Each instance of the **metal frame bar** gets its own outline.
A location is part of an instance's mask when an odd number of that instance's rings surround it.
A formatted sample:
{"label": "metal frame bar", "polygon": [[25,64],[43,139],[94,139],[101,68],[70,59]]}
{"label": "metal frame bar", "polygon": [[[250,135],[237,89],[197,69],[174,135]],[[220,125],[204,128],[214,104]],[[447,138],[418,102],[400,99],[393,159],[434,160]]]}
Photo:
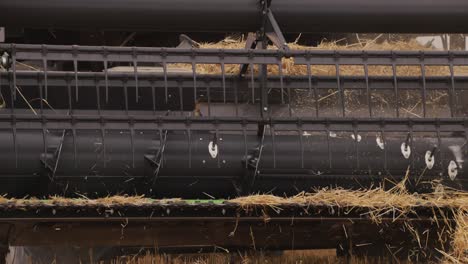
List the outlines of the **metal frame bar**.
{"label": "metal frame bar", "polygon": [[15,115],[0,115],[0,129],[11,129],[12,123],[18,129],[100,129],[105,125],[105,129],[115,129],[156,130],[183,130],[212,131],[217,129],[231,131],[241,131],[245,128],[252,131],[257,131],[259,125],[274,125],[276,131],[298,131],[300,126],[301,131],[352,131],[367,132],[380,131],[384,128],[386,132],[408,132],[411,128],[411,132],[464,132],[468,124],[468,118],[458,118],[436,119],[432,118],[416,119],[394,118],[320,118],[306,119],[272,118],[268,119],[256,118],[209,118],[177,117],[161,116],[157,117],[144,115],[126,116],[119,115],[83,116],[76,116],[53,114],[46,114],[39,116],[28,114],[17,114]]}
{"label": "metal frame bar", "polygon": [[420,65],[422,61],[428,66],[434,65],[468,65],[468,51],[344,51],[322,50],[310,50],[304,51],[292,50],[288,52],[281,50],[272,50],[194,49],[160,48],[138,47],[67,46],[51,45],[5,44],[0,44],[0,49],[8,51],[15,55],[13,60],[64,61],[91,61],[127,62],[131,63],[135,60],[141,62],[159,63],[164,61],[168,63],[188,63],[194,61],[201,64],[220,64],[224,61],[233,64],[275,64],[283,57],[293,57],[296,64],[334,65],[337,61],[340,65],[355,65],[364,64],[364,60],[368,65],[386,65],[391,66],[394,61],[398,65]]}
{"label": "metal frame bar", "polygon": [[[281,89],[282,83],[287,88],[309,90],[309,80],[318,89],[337,89],[337,82],[335,76],[273,76],[269,75],[267,80],[269,89]],[[77,84],[81,87],[94,87],[98,85],[102,87],[107,84],[107,88],[116,87],[121,87],[125,84],[134,88],[136,84],[132,73],[115,73],[111,74],[91,72],[79,72]],[[347,76],[340,76],[340,81],[341,85],[344,89],[375,90],[387,90],[392,91],[394,88],[394,76]],[[181,88],[193,88],[193,79],[192,75],[176,74],[168,74],[166,78],[161,74],[152,74],[138,73],[138,88],[158,87],[162,87],[166,81],[168,88],[179,88],[179,82]],[[457,84],[456,90],[468,90],[468,76],[427,76],[425,82],[426,90],[451,90],[454,85],[453,83]],[[51,87],[57,86],[66,87],[73,79],[76,74],[68,72],[48,72],[48,86]],[[42,71],[36,72],[16,72],[16,84],[20,86],[36,86],[43,75]],[[424,85],[419,76],[397,76],[396,79],[399,84],[399,90],[421,90]],[[205,85],[209,84],[211,89],[223,89],[223,76],[218,74],[210,75],[205,75],[201,74],[197,76],[197,82]],[[232,91],[236,85],[240,87],[248,85],[249,80],[238,80],[238,77],[233,75],[224,75],[224,88],[228,91]],[[8,72],[0,72],[0,77],[2,81],[1,85],[9,85]]]}

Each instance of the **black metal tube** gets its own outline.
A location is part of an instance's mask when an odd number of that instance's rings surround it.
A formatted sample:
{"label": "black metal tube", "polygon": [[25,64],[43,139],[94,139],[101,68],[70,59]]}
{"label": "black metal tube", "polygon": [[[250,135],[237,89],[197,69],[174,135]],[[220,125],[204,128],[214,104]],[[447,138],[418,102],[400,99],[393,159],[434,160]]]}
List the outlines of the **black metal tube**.
{"label": "black metal tube", "polygon": [[[0,26],[19,27],[95,29],[148,30],[170,32],[205,32],[214,31],[221,32],[236,31],[245,32],[258,30],[261,23],[261,12],[259,0],[178,0],[13,0],[0,0],[1,7]],[[283,32],[435,32],[468,32],[468,2],[464,0],[392,0],[273,0],[271,8]]]}
{"label": "black metal tube", "polygon": [[[289,133],[275,135],[275,148],[271,135],[265,135],[261,155],[258,150],[262,138],[251,134],[246,137],[249,156],[245,156],[242,133],[220,133],[217,144],[219,152],[215,158],[209,155],[209,144],[213,137],[213,133],[206,131],[191,131],[190,152],[185,131],[169,131],[165,143],[159,142],[158,131],[135,131],[133,141],[129,130],[108,129],[104,133],[105,141],[99,131],[77,129],[75,140],[71,131],[66,132],[60,145],[62,131],[50,130],[46,135],[51,157],[44,163],[42,131],[19,129],[16,135],[16,154],[11,131],[0,131],[0,159],[2,163],[0,174],[0,191],[15,197],[38,192],[43,195],[74,192],[102,195],[121,192],[142,193],[157,197],[203,197],[203,191],[219,198],[254,192],[267,192],[274,189],[277,194],[287,193],[292,194],[318,186],[338,185],[343,186],[363,186],[372,179],[379,181],[385,177],[393,179],[404,176],[412,159],[405,159],[401,151],[401,145],[405,140],[405,135],[394,134],[386,137],[385,151],[378,146],[374,133],[360,133],[358,142],[352,138],[353,132],[343,132],[330,139],[330,150],[328,150],[326,133],[315,133],[303,136],[304,152],[301,156],[300,136]],[[453,135],[443,138],[445,145],[441,149],[442,156],[437,156],[436,165],[432,170],[425,170],[424,154],[432,149],[437,142],[435,136],[420,137],[410,145],[414,161],[411,171],[411,178],[416,180],[424,170],[424,177],[446,179],[447,166],[454,155],[448,146],[461,146],[465,137]],[[466,173],[460,171],[456,181],[466,181]],[[158,156],[157,151],[163,149],[163,156]],[[246,162],[258,166],[245,166]],[[163,165],[158,171],[156,163]],[[384,163],[388,164],[388,169],[384,170]],[[356,147],[361,151],[356,156]],[[330,151],[332,160],[328,159]],[[303,158],[305,166],[301,165]]]}
{"label": "black metal tube", "polygon": [[468,2],[463,0],[336,0],[273,0],[272,9],[280,26],[284,32],[374,32],[417,33],[468,32]]}
{"label": "black metal tube", "polygon": [[190,31],[194,32],[217,31],[247,31],[256,29],[260,22],[260,13],[256,0],[238,0],[234,2],[225,0],[194,0],[190,1],[184,0],[48,0],[40,1],[18,0],[0,0],[0,10],[4,11],[0,19],[0,26],[38,27],[87,29],[148,30],[171,32],[179,32]]}

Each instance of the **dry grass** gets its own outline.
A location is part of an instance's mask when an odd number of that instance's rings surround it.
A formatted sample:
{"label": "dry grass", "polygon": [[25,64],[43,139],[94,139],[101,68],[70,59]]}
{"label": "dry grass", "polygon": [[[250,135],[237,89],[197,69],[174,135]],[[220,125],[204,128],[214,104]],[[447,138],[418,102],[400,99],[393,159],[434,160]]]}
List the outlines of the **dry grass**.
{"label": "dry grass", "polygon": [[457,224],[457,228],[453,231],[452,252],[447,253],[443,253],[446,258],[446,262],[457,263],[468,263],[468,209],[466,208],[460,211],[457,216],[456,220]]}
{"label": "dry grass", "polygon": [[[258,206],[268,206],[276,210],[281,210],[281,205],[294,204],[300,204],[309,206],[320,205],[353,208],[359,207],[370,208],[369,217],[376,223],[380,223],[382,216],[392,212],[399,212],[393,217],[396,219],[402,218],[409,213],[415,213],[414,208],[418,207],[441,208],[448,208],[452,210],[456,216],[455,221],[456,222],[455,229],[449,227],[452,239],[450,253],[438,248],[438,250],[444,257],[443,262],[450,263],[468,263],[468,192],[464,192],[453,190],[446,190],[443,186],[437,185],[433,193],[425,194],[409,193],[404,187],[409,175],[407,174],[405,179],[390,190],[386,190],[379,188],[353,191],[342,189],[322,189],[312,193],[302,193],[296,196],[283,198],[269,195],[257,195],[238,198],[230,201],[238,204],[247,209]],[[419,235],[415,230],[414,236],[419,240]],[[449,219],[442,219],[445,222]],[[409,227],[407,223],[404,224]]]}
{"label": "dry grass", "polygon": [[468,193],[460,192],[421,194],[410,194],[406,192],[399,192],[394,190],[386,191],[380,188],[375,189],[351,191],[343,189],[322,189],[312,193],[302,193],[296,196],[285,198],[268,195],[257,195],[239,198],[229,201],[245,207],[252,206],[278,206],[292,204],[298,204],[312,206],[324,205],[342,207],[364,207],[374,209],[384,210],[390,208],[397,208],[402,211],[418,206],[421,207],[451,208],[460,209],[468,206]]}
{"label": "dry grass", "polygon": [[[281,205],[294,204],[302,204],[310,206],[317,205],[324,205],[342,207],[349,207],[353,208],[360,207],[370,208],[369,217],[376,223],[380,224],[382,216],[392,212],[397,212],[395,219],[403,218],[407,213],[414,213],[414,207],[451,208],[455,214],[456,228],[447,231],[451,233],[452,241],[451,251],[447,252],[441,249],[437,249],[444,257],[443,263],[458,263],[456,264],[468,263],[468,193],[464,192],[450,191],[441,191],[428,194],[411,194],[400,188],[396,188],[386,191],[380,188],[375,189],[352,191],[341,189],[323,189],[313,193],[302,193],[294,197],[285,198],[268,195],[257,195],[238,198],[231,201],[240,205],[247,209],[258,206],[268,206],[276,210],[281,210]],[[414,233],[414,237],[419,237],[419,233]]]}
{"label": "dry grass", "polygon": [[[418,43],[414,40],[407,42],[402,41],[377,43],[375,38],[372,40],[364,40],[360,43],[349,45],[343,45],[338,42],[323,42],[315,47],[303,46],[293,43],[288,44],[292,50],[364,50],[368,51],[373,50],[380,50],[387,51],[391,50],[406,51],[413,51],[430,50],[432,49]],[[228,38],[220,42],[214,43],[205,43],[201,44],[201,48],[212,49],[243,49],[245,46],[245,41]],[[283,74],[294,75],[306,75],[308,74],[306,65],[296,65],[291,57],[290,59],[283,59],[281,65]],[[314,75],[331,76],[336,76],[336,69],[334,65],[311,65],[311,72]],[[402,76],[421,76],[421,67],[412,65],[405,65],[396,67],[397,75]],[[361,65],[342,65],[340,68],[340,75],[364,75],[364,67]],[[382,76],[393,76],[393,70],[391,66],[369,66],[368,70],[369,75]],[[449,68],[445,66],[425,66],[425,74],[428,76],[445,76],[450,74]],[[212,74],[221,74],[221,69],[220,65],[214,64],[197,64],[196,69],[197,73]],[[224,69],[227,74],[235,74],[239,72],[239,65],[227,64]],[[269,65],[268,70],[269,74],[274,75],[279,73],[278,65]],[[455,74],[468,74],[468,69],[456,67],[454,69]],[[192,69],[190,64],[179,64],[178,66],[183,68]],[[268,49],[275,49],[275,46],[269,46]],[[254,71],[257,72],[257,66]]]}
{"label": "dry grass", "polygon": [[[445,257],[444,261],[451,263],[468,263],[468,193],[449,189],[445,189],[438,186],[433,193],[427,194],[408,193],[405,188],[405,180],[389,190],[385,190],[381,188],[376,188],[365,190],[352,190],[324,188],[311,193],[301,193],[293,197],[281,197],[270,195],[253,195],[234,199],[225,202],[236,204],[247,210],[257,207],[268,207],[276,211],[281,211],[283,206],[292,205],[301,205],[309,207],[316,206],[322,206],[354,208],[365,208],[369,210],[368,216],[377,224],[381,223],[381,216],[393,213],[395,219],[403,218],[410,213],[415,213],[415,207],[426,207],[434,209],[434,215],[438,208],[451,209],[457,216],[455,220],[457,224],[455,229],[449,230],[453,238],[451,251],[447,252],[441,249],[440,251]],[[4,197],[0,197],[0,206],[6,207],[25,208],[32,206],[79,206],[83,207],[94,206],[112,207],[117,206],[125,206],[162,205],[172,203],[184,203],[182,199],[172,199],[156,200],[139,196],[134,197],[122,196],[115,196],[97,199],[52,197],[48,200],[42,200],[33,198],[27,199],[11,199]],[[118,262],[121,263],[152,263],[139,258],[138,262]],[[200,263],[224,263],[214,260]],[[169,263],[194,263],[172,261]],[[255,261],[251,263],[267,263]],[[413,234],[418,237],[418,233]]]}

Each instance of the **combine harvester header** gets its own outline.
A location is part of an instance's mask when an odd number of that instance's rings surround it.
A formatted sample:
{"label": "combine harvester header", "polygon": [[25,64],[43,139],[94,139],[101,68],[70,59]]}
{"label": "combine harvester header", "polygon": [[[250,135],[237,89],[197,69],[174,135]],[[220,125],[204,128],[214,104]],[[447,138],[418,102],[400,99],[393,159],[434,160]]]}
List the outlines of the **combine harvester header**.
{"label": "combine harvester header", "polygon": [[[378,183],[386,179],[401,179],[408,168],[417,182],[439,179],[459,189],[466,185],[465,163],[467,146],[467,77],[457,73],[468,64],[468,52],[404,51],[350,51],[290,50],[280,29],[290,32],[337,31],[465,31],[468,10],[464,1],[424,1],[417,4],[410,1],[286,1],[263,2],[242,0],[231,6],[225,1],[141,1],[33,1],[1,1],[0,7],[9,11],[0,18],[0,25],[11,26],[128,28],[173,31],[251,31],[244,50],[197,49],[189,38],[183,37],[179,48],[64,46],[3,44],[1,84],[4,106],[0,115],[1,191],[15,196],[84,193],[97,196],[120,192],[146,194],[153,197],[178,197],[199,198],[209,193],[217,197],[232,197],[256,192],[293,193],[319,186],[337,185],[351,187]],[[332,75],[321,75],[318,70],[329,67],[334,71]],[[348,66],[357,69],[352,76],[341,74]],[[277,46],[278,50],[265,50],[268,39]],[[379,75],[375,69],[387,68],[391,74]],[[401,74],[401,69],[412,69],[416,74]],[[36,70],[23,66],[28,62],[38,66]],[[434,68],[441,69],[435,76],[431,74]]]}
{"label": "combine harvester header", "polygon": [[[0,26],[8,28],[50,28],[78,30],[104,30],[190,33],[195,32],[249,32],[244,49],[202,49],[184,34],[178,48],[11,44],[0,44],[0,193],[13,197],[86,197],[84,205],[56,198],[31,204],[28,200],[10,200],[0,207],[0,251],[8,245],[33,246],[67,242],[73,245],[101,246],[109,241],[122,247],[142,246],[175,249],[224,247],[235,250],[249,248],[253,232],[259,232],[257,246],[267,249],[338,247],[345,255],[378,236],[383,236],[368,250],[407,247],[398,254],[408,253],[415,238],[400,224],[408,219],[422,232],[435,229],[434,219],[453,227],[451,208],[418,207],[404,217],[391,208],[380,214],[388,229],[368,228],[375,219],[365,213],[372,209],[322,205],[304,209],[304,204],[283,204],[282,210],[248,210],[236,203],[167,202],[151,200],[172,197],[191,199],[226,199],[258,193],[293,195],[320,187],[338,186],[352,189],[398,183],[408,175],[407,184],[411,191],[432,192],[434,181],[462,190],[468,190],[467,156],[468,152],[468,51],[360,51],[305,49],[296,51],[286,43],[283,33],[348,32],[448,32],[468,33],[468,2],[464,0],[275,0],[0,0]],[[146,195],[145,207],[138,203],[91,203],[88,199],[117,195]],[[226,223],[240,228],[237,234],[223,236]],[[438,232],[427,232],[426,245],[432,245]],[[134,235],[124,236],[124,229],[133,230]]]}

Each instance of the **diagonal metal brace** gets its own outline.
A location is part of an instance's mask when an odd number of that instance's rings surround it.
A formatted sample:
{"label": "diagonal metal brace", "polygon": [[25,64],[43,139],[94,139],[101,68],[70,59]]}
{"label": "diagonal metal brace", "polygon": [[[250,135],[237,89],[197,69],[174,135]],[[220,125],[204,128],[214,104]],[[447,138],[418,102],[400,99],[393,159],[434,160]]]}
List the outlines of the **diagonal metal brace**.
{"label": "diagonal metal brace", "polygon": [[271,10],[269,9],[268,8],[266,15],[266,22],[264,30],[264,32],[267,38],[279,49],[285,51],[283,52],[288,52],[290,51],[289,47],[279,26]]}
{"label": "diagonal metal brace", "polygon": [[[264,3],[263,12],[263,21],[262,25],[261,30],[256,33],[248,33],[245,46],[246,49],[266,49],[266,39],[268,39],[280,50],[286,53],[289,53],[290,49],[278,24],[270,8],[271,1],[269,1]],[[246,73],[248,66],[247,64],[242,64],[240,70],[240,77]],[[263,43],[260,45],[258,44]]]}

